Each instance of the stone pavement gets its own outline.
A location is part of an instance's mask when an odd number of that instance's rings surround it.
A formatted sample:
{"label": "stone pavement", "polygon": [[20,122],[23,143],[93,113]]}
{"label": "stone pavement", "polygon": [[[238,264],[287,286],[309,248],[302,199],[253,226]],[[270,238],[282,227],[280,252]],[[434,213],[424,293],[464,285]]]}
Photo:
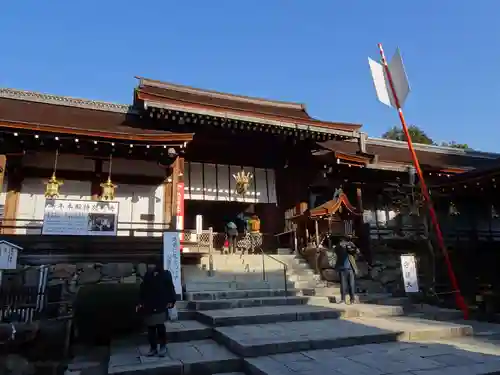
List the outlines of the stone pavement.
{"label": "stone pavement", "polygon": [[468,345],[458,340],[450,341],[431,341],[415,343],[402,342],[345,347],[336,349],[305,351],[295,353],[281,354],[248,359],[245,360],[249,373],[254,374],[298,375],[302,374],[327,373],[331,375],[380,375],[384,374],[403,375],[474,375],[500,373],[500,346],[490,347],[478,340],[470,340]]}
{"label": "stone pavement", "polygon": [[175,343],[168,344],[168,355],[163,358],[145,356],[149,349],[147,344],[138,345],[134,344],[125,347],[123,340],[119,345],[112,346],[108,368],[108,374],[132,374],[145,373],[149,374],[153,373],[164,374],[182,374],[186,373],[195,374],[210,374],[219,372],[237,371],[241,366],[241,359],[227,350],[227,349],[211,340],[200,340],[194,341]]}

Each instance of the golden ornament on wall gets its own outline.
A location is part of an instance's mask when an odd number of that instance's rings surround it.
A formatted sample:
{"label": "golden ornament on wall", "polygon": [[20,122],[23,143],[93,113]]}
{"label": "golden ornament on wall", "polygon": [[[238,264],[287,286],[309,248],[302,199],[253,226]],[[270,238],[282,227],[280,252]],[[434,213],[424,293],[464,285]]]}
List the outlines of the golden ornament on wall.
{"label": "golden ornament on wall", "polygon": [[245,173],[245,171],[241,170],[241,171],[235,174],[233,174],[233,179],[234,177],[236,184],[236,188],[235,186],[236,192],[240,195],[244,195],[247,193],[250,183],[250,182],[253,177],[251,173]]}

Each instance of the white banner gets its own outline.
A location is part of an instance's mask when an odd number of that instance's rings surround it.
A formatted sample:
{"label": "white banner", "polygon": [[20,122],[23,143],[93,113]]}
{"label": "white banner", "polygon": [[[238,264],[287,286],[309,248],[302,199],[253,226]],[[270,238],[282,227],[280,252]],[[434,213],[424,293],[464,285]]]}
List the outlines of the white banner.
{"label": "white banner", "polygon": [[[10,243],[6,241],[0,241],[0,270],[12,270],[17,268],[17,263],[18,253],[22,248],[16,245]],[[1,286],[1,279],[0,284]]]}
{"label": "white banner", "polygon": [[45,206],[42,234],[47,235],[80,235],[103,236],[112,236],[117,234],[119,202],[80,200],[52,199],[46,199]]}
{"label": "white banner", "polygon": [[163,237],[163,257],[164,269],[170,271],[173,281],[175,289],[177,295],[182,295],[181,268],[181,259],[180,243],[179,236],[177,232],[164,232]]}
{"label": "white banner", "polygon": [[401,255],[400,260],[401,258],[401,263],[402,273],[405,291],[407,293],[415,293],[419,292],[418,280],[417,271],[416,260],[414,255]]}
{"label": "white banner", "polygon": [[[401,54],[398,48],[388,65],[394,87],[400,106],[403,107],[405,101],[410,91],[410,85],[405,70]],[[369,64],[378,99],[384,104],[397,109],[396,103],[390,85],[388,77],[382,64],[369,58]]]}

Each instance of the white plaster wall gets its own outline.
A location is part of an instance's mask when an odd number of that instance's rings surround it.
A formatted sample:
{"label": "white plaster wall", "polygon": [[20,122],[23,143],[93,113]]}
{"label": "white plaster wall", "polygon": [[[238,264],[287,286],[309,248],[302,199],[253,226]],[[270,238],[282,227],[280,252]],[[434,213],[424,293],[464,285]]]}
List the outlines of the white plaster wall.
{"label": "white plaster wall", "polygon": [[[67,170],[90,171],[94,171],[94,166],[95,164],[94,160],[79,155],[59,154],[58,158],[57,167],[58,170]],[[46,153],[42,152],[40,153],[28,153],[23,158],[23,165],[29,167],[34,167],[48,169],[52,170],[54,166],[55,153]]]}
{"label": "white plaster wall", "polygon": [[0,193],[0,218],[3,218],[4,212],[5,203],[7,192],[7,180],[5,176],[4,175],[4,179],[1,192]]}
{"label": "white plaster wall", "polygon": [[[166,173],[165,168],[159,166],[159,164],[155,162],[137,160],[119,159],[112,159],[112,167],[111,174],[130,175],[141,175],[151,177],[164,177]],[[109,161],[105,160],[103,163],[103,173],[107,176],[109,168]]]}
{"label": "white plaster wall", "polygon": [[[45,183],[48,179],[34,178],[28,178],[23,180],[18,204],[17,219],[21,219],[15,225],[24,227],[16,230],[16,234],[39,234],[41,230],[37,228],[41,225],[44,216],[45,200]],[[91,183],[88,181],[65,180],[60,188],[60,194],[59,199],[90,200]]]}
{"label": "white plaster wall", "polygon": [[[118,224],[118,235],[125,236],[130,236],[130,229],[153,229],[160,230],[163,228],[164,212],[164,185],[162,184],[157,186],[145,185],[122,184],[117,187],[115,201],[119,202]],[[147,232],[135,231],[133,236],[161,236],[161,231]],[[154,216],[153,220],[146,220],[143,215]]]}

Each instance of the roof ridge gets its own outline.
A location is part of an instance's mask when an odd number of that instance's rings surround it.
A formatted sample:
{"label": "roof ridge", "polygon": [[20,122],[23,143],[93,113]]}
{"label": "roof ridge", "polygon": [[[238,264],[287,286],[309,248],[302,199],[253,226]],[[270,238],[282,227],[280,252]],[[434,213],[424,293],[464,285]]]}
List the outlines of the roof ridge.
{"label": "roof ridge", "polygon": [[306,111],[306,107],[305,104],[301,103],[273,100],[241,95],[226,93],[214,90],[202,89],[184,85],[170,83],[143,77],[135,77],[140,80],[140,85],[150,86],[154,87],[174,90],[188,93],[197,94],[225,99],[264,105],[269,105],[286,108],[298,109]]}
{"label": "roof ridge", "polygon": [[129,105],[110,102],[87,99],[78,98],[67,96],[63,96],[32,91],[8,88],[0,88],[0,98],[19,100],[64,106],[76,107],[79,108],[113,112],[122,113],[126,113],[130,112],[132,107]]}
{"label": "roof ridge", "polygon": [[[423,144],[417,143],[413,143],[415,150],[428,152],[459,155],[481,158],[488,159],[495,159],[500,157],[499,153],[480,151],[472,149],[463,149],[446,146],[432,145]],[[368,137],[367,144],[371,145],[386,146],[400,148],[407,148],[407,142],[403,141],[387,139],[375,137]]]}

